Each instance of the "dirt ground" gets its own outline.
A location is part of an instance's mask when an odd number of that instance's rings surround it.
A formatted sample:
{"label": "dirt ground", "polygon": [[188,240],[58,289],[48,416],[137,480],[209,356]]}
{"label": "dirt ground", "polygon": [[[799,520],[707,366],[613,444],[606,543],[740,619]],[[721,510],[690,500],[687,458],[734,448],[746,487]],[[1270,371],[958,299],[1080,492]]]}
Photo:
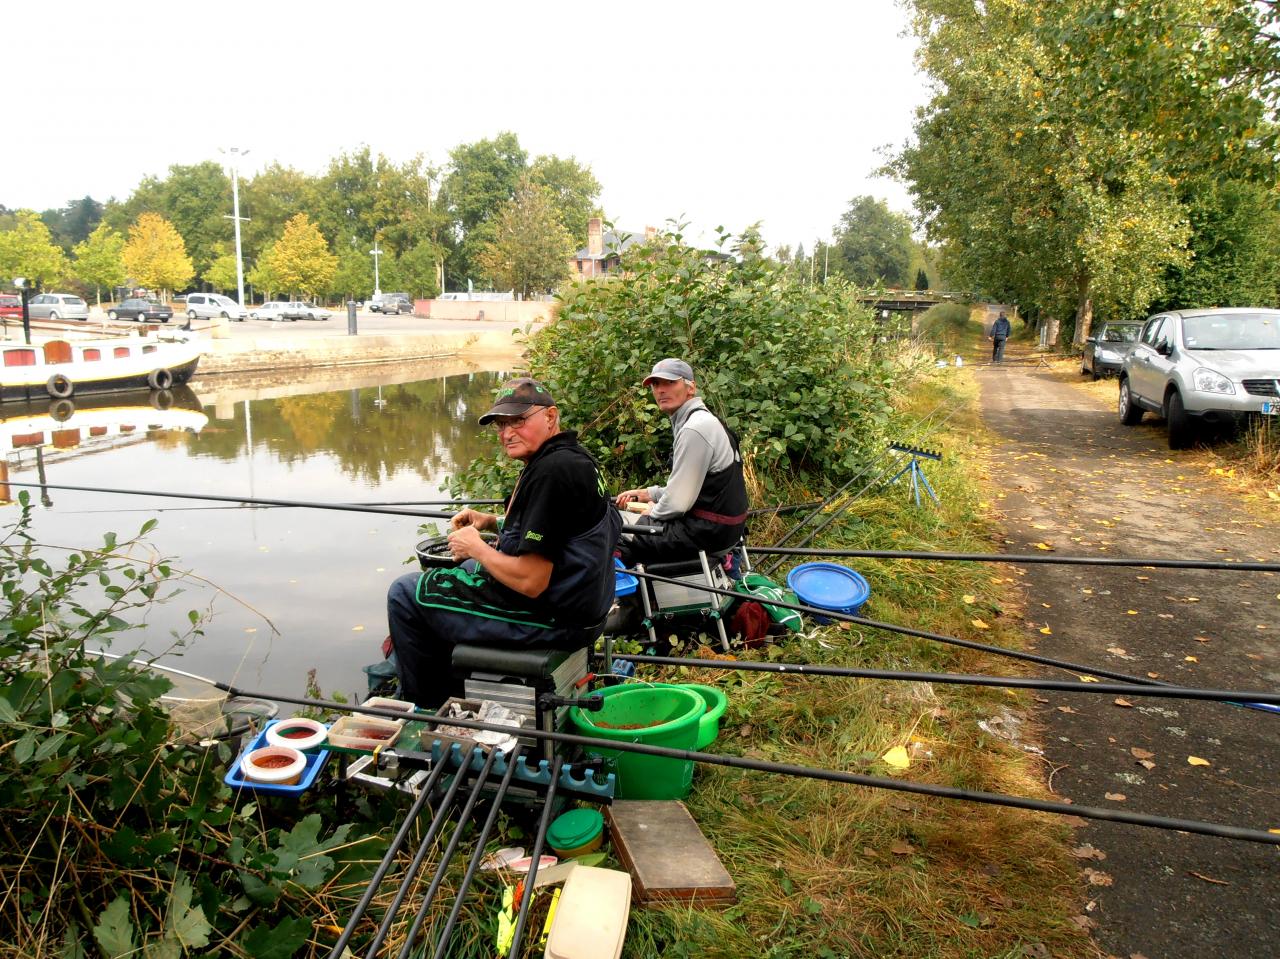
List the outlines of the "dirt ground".
{"label": "dirt ground", "polygon": [[[1169,452],[1162,424],[1149,417],[1137,428],[1119,424],[1110,390],[1076,385],[1014,353],[1009,363],[977,369],[986,423],[1001,439],[991,459],[991,506],[1002,514],[1008,552],[1208,559],[1280,562],[1280,505],[1249,505],[1201,451]],[[1024,567],[1026,628],[1041,655],[1190,686],[1273,691],[1280,688],[1280,574],[1036,565]],[[1280,714],[1205,702],[1049,693],[1036,698],[1050,783],[1057,794],[1077,803],[1273,830],[1280,829]],[[1254,957],[1275,952],[1280,933],[1280,847],[1082,819],[1077,835],[1086,907],[1082,916],[1106,954],[1123,957]]]}

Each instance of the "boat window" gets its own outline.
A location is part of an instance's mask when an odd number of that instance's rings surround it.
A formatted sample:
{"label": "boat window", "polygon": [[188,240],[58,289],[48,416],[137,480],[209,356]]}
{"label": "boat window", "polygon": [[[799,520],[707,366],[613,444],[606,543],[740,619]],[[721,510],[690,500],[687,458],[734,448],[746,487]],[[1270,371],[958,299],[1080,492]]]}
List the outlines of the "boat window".
{"label": "boat window", "polygon": [[36,364],[36,357],[34,349],[11,349],[4,352],[4,364],[6,367],[19,366],[31,366]]}
{"label": "boat window", "polygon": [[14,448],[25,448],[42,446],[44,441],[44,432],[37,432],[29,434],[17,434],[13,436],[12,444]]}
{"label": "boat window", "polygon": [[89,429],[90,436],[102,436],[107,434],[107,426],[94,426]]}
{"label": "boat window", "polygon": [[157,351],[158,347],[155,345],[145,345],[142,349],[143,354],[153,353]]}
{"label": "boat window", "polygon": [[130,355],[130,351],[128,347],[115,347],[113,350],[113,357],[116,358],[128,357]]}
{"label": "boat window", "polygon": [[94,361],[101,360],[101,350],[96,348],[87,348],[82,351],[82,360],[87,361]]}

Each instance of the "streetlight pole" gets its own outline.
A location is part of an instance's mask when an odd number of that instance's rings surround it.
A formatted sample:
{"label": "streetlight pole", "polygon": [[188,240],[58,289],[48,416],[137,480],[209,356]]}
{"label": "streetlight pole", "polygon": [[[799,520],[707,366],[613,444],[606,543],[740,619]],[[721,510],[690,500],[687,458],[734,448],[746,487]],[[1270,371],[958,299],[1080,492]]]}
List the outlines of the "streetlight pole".
{"label": "streetlight pole", "polygon": [[379,272],[379,264],[378,257],[384,252],[380,250],[375,237],[375,244],[374,249],[369,252],[374,258],[375,282],[374,294],[375,296],[381,293],[380,289]]}
{"label": "streetlight pole", "polygon": [[238,302],[240,306],[244,307],[244,279],[242,257],[241,234],[238,194],[238,170],[237,159],[248,154],[249,150],[241,150],[237,147],[233,147],[228,150],[219,150],[231,155],[231,164],[233,192],[233,212],[234,232],[237,276]]}

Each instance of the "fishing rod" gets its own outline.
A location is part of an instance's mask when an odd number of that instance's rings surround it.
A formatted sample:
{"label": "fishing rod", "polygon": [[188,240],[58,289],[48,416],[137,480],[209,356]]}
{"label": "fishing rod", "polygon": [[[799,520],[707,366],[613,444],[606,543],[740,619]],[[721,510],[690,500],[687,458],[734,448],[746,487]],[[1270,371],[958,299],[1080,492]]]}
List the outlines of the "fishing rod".
{"label": "fishing rod", "polygon": [[371,513],[419,518],[449,519],[455,516],[454,512],[419,510],[414,511],[389,507],[368,506],[338,503],[229,496],[213,494],[131,489],[119,489],[85,486],[11,482],[6,485],[17,487],[127,495],[149,496],[165,498],[191,499],[254,505],[279,506]]}
{"label": "fishing rod", "polygon": [[749,553],[842,558],[873,558],[915,560],[1056,565],[1080,565],[1213,570],[1280,572],[1280,563],[1210,560],[1184,560],[1137,557],[1101,557],[1030,554],[974,553],[884,550],[803,549],[796,547],[750,547],[745,547]]}
{"label": "fishing rod", "polygon": [[[944,643],[1004,657],[1032,662],[1076,673],[1104,677],[1144,686],[1169,686],[1160,681],[1113,671],[1090,667],[1025,652],[999,647],[871,619],[852,614],[800,604],[770,599],[756,599],[764,605],[808,614]],[[635,576],[737,599],[741,599],[748,595],[740,592],[658,575],[629,568],[628,573]],[[1231,700],[1222,700],[1232,705],[1249,705]]]}
{"label": "fishing rod", "polygon": [[[1007,795],[813,767],[616,740],[605,740],[576,734],[521,727],[521,735],[555,743],[626,752],[871,788],[1115,822],[1280,846],[1280,834],[1257,829],[1201,821],[1177,819],[1113,809]],[[212,684],[234,695],[244,695],[342,712],[355,710],[349,703],[245,690],[212,680]],[[562,760],[557,755],[544,809],[526,888],[526,900],[530,895],[545,834],[541,827],[549,823],[552,800]],[[435,719],[465,728],[510,734],[512,727],[432,713]],[[359,712],[404,719],[403,711],[360,708]]]}

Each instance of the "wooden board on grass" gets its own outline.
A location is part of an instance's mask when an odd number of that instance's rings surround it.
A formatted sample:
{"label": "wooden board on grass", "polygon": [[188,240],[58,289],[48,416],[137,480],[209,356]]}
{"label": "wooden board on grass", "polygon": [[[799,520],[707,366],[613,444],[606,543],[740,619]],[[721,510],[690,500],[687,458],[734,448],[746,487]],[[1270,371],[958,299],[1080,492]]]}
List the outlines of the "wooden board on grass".
{"label": "wooden board on grass", "polygon": [[633,901],[640,906],[676,903],[722,909],[736,902],[736,886],[683,803],[676,801],[619,801],[605,808],[605,816],[615,853],[633,878]]}

